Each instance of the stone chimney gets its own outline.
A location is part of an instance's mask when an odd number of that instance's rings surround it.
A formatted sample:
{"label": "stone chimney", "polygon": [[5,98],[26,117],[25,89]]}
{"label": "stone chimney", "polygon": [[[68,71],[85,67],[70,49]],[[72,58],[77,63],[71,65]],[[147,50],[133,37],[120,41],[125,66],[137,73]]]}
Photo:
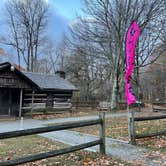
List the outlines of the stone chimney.
{"label": "stone chimney", "polygon": [[64,79],[66,78],[66,75],[64,71],[56,71],[55,74]]}

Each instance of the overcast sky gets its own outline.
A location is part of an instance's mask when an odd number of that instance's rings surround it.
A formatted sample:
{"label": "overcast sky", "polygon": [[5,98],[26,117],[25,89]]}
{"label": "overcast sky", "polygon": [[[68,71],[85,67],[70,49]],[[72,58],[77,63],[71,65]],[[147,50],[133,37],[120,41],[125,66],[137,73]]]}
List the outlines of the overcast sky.
{"label": "overcast sky", "polygon": [[82,0],[45,0],[50,4],[52,16],[50,16],[49,25],[48,24],[49,29],[49,33],[52,35],[53,34],[55,35],[53,36],[57,41],[60,40],[61,35],[67,30],[68,25],[76,19],[76,17],[82,13],[81,11],[82,5]]}
{"label": "overcast sky", "polygon": [[[68,25],[75,20],[77,16],[81,14],[82,2],[82,0],[45,0],[50,6],[51,13],[50,16],[48,26],[48,32],[51,37],[58,42],[63,33],[67,30]],[[5,0],[0,0],[0,32],[2,33],[4,32],[6,28],[4,26],[5,22],[4,15],[4,4]]]}
{"label": "overcast sky", "polygon": [[[61,41],[61,37],[62,38],[64,33],[67,32],[68,28],[69,25],[76,20],[77,16],[82,14],[81,10],[82,8],[83,3],[82,1],[84,0],[45,0],[50,6],[50,13],[48,25],[47,29],[49,37],[54,41],[57,43]],[[0,33],[4,35],[6,33],[7,29],[8,28],[4,25],[6,24],[4,8],[4,4],[6,0],[0,0]],[[1,47],[10,54],[13,54],[11,49],[10,48],[0,44],[0,48]],[[0,61],[2,61],[1,59],[0,57]]]}

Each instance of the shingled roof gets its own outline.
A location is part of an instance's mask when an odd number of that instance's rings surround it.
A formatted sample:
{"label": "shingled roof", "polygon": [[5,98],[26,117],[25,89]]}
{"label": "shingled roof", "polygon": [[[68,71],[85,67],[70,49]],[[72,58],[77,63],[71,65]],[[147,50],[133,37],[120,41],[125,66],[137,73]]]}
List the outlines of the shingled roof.
{"label": "shingled roof", "polygon": [[27,72],[23,72],[26,77],[27,77],[40,87],[42,89],[49,89],[66,90],[77,90],[77,88],[68,81],[54,74],[49,74],[37,73]]}
{"label": "shingled roof", "polygon": [[41,89],[46,90],[77,90],[77,88],[68,81],[64,79],[57,75],[53,74],[34,73],[32,72],[19,71],[16,67],[9,62],[4,62],[6,63],[0,63],[0,70],[5,70],[5,69],[10,67],[10,69],[12,65],[13,66],[16,68],[12,71],[24,77],[24,79],[28,80],[29,82],[35,86],[36,86]]}

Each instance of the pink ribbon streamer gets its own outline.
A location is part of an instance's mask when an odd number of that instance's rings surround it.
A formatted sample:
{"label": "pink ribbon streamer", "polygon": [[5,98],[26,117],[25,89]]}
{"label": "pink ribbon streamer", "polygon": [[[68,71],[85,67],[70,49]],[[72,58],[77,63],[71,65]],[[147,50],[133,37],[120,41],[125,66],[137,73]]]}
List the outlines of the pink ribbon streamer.
{"label": "pink ribbon streamer", "polygon": [[132,72],[134,68],[135,55],[133,54],[135,54],[135,50],[136,44],[140,34],[140,29],[137,23],[135,22],[137,21],[133,21],[128,30],[126,36],[126,44],[125,42],[126,46],[126,72],[125,76],[126,82],[125,91],[126,95],[127,105],[130,105],[136,102],[136,99],[133,93],[132,92],[131,86]]}

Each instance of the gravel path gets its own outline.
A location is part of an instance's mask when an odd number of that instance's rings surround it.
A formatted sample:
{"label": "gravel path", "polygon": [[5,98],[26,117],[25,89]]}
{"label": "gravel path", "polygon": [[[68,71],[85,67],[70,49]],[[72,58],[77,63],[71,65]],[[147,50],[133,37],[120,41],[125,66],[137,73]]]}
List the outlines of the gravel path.
{"label": "gravel path", "polygon": [[[106,139],[106,153],[118,158],[120,158],[123,160],[132,161],[134,160],[135,162],[140,161],[144,161],[144,165],[149,166],[160,166],[147,158],[145,157],[145,153],[147,150],[142,148],[138,148],[137,146],[130,145],[126,142],[120,142],[113,139],[107,138]],[[97,116],[89,116],[85,117],[81,117],[61,118],[49,120],[44,120],[25,119],[22,124],[20,120],[14,121],[4,122],[0,122],[0,132],[4,132],[31,128],[42,127],[50,123],[61,123],[75,121],[86,120],[95,119],[99,117]],[[98,137],[73,131],[66,130],[62,130],[62,131],[51,132],[42,134],[39,135],[53,140],[54,140],[70,145],[75,145],[88,142],[93,140],[98,139]],[[111,117],[124,116],[127,114],[125,113],[119,113],[121,114],[117,114],[107,115],[107,117]],[[99,146],[95,146],[93,147],[86,149],[88,150],[95,151],[99,151]]]}
{"label": "gravel path", "polygon": [[[106,153],[120,159],[127,161],[131,161],[131,162],[135,161],[136,163],[141,162],[143,162],[145,166],[160,166],[149,159],[145,157],[147,150],[142,148],[137,147],[124,142],[117,141],[114,139],[106,138]],[[54,140],[59,141],[66,144],[71,145],[76,145],[92,141],[93,141],[99,138],[98,137],[87,134],[85,134],[73,131],[63,130],[64,131],[49,132],[51,133],[40,134],[41,136]],[[97,152],[99,152],[99,146],[95,146],[93,147],[85,149],[87,150]]]}

